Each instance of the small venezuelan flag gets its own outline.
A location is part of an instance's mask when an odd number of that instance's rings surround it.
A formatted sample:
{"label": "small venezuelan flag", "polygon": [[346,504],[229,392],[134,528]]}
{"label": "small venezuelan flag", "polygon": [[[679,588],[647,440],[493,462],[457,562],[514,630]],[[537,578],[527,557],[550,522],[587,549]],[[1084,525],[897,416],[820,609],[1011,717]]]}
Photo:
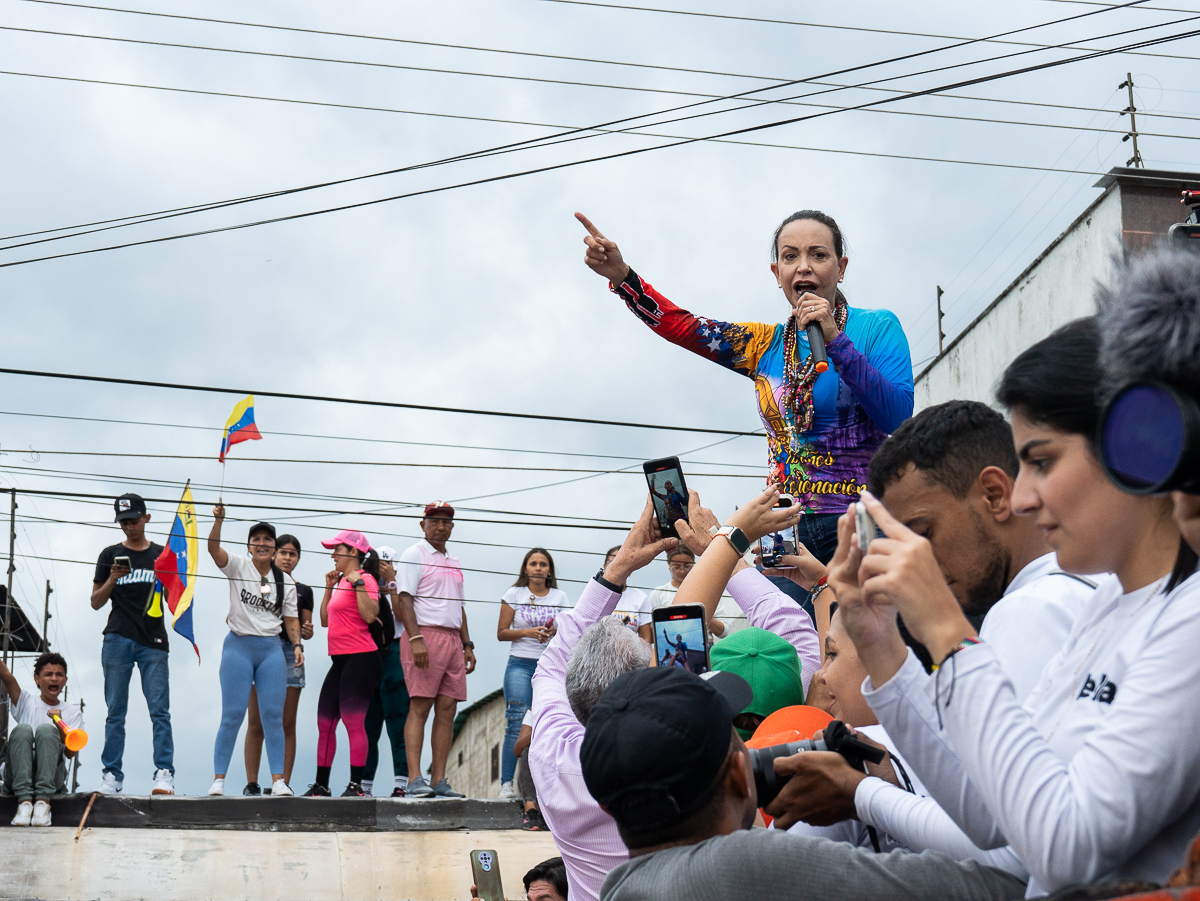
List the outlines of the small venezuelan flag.
{"label": "small venezuelan flag", "polygon": [[185,489],[165,547],[155,563],[157,581],[153,605],[159,610],[155,615],[162,616],[161,602],[164,591],[173,629],[192,643],[199,659],[200,654],[195,641],[192,620],[192,605],[198,562],[198,533],[195,509],[189,482]]}
{"label": "small venezuelan flag", "polygon": [[254,395],[250,395],[236,404],[225,426],[220,452],[219,461],[224,463],[225,455],[234,444],[249,440],[261,440],[262,437],[257,428],[254,418]]}

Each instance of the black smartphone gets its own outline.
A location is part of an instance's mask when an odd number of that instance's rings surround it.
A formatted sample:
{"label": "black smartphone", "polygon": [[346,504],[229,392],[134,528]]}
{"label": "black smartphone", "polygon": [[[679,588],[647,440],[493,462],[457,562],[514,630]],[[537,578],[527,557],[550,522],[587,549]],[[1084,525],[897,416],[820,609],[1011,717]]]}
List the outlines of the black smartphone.
{"label": "black smartphone", "polygon": [[644,462],[643,468],[653,503],[660,530],[663,537],[679,537],[673,524],[679,519],[687,521],[688,499],[688,492],[678,458],[673,456]]}
{"label": "black smartphone", "polygon": [[709,672],[711,667],[709,655],[704,606],[700,604],[671,604],[655,609],[652,614],[656,666],[676,666],[698,675]]}
{"label": "black smartphone", "polygon": [[[782,565],[782,559],[784,555],[795,555],[797,546],[795,528],[793,527],[780,532],[772,533],[764,537],[761,542],[761,557],[763,567],[767,568],[790,569],[795,567]],[[781,494],[774,505],[776,509],[789,508],[795,504],[795,499],[791,495]]]}
{"label": "black smartphone", "polygon": [[476,896],[484,901],[505,901],[503,893],[497,853],[493,850],[472,850],[470,856],[473,878],[476,888]]}

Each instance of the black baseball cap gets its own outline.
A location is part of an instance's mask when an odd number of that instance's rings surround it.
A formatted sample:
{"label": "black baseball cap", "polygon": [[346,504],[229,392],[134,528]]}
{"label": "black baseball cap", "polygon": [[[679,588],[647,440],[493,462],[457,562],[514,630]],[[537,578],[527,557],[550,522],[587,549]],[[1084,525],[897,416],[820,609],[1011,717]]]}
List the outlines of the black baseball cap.
{"label": "black baseball cap", "polygon": [[271,537],[272,541],[276,541],[277,535],[276,528],[271,524],[267,522],[259,522],[250,528],[247,538],[247,541],[259,532],[266,533]]}
{"label": "black baseball cap", "polygon": [[115,522],[137,519],[147,514],[146,502],[139,495],[132,493],[126,493],[114,500]]}
{"label": "black baseball cap", "polygon": [[654,667],[623,674],[611,683],[590,713],[580,754],[583,779],[593,798],[611,813],[624,835],[654,832],[700,810],[713,796],[714,781],[729,753],[733,716],[753,701],[753,691],[745,680],[730,672],[713,672],[701,677],[676,667]]}

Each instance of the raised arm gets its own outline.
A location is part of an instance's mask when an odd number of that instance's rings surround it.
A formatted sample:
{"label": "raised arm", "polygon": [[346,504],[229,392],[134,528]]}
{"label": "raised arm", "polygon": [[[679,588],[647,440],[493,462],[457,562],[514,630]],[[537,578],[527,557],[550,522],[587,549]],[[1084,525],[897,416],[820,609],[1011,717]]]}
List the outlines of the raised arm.
{"label": "raised arm", "polygon": [[610,288],[642,322],[669,341],[704,358],[747,376],[753,377],[758,360],[771,344],[777,326],[758,323],[733,323],[697,316],[671,302],[635,273],[625,261],[616,243],[607,238],[582,213],[576,213],[576,217],[590,233],[584,239],[586,245],[585,264],[609,281]]}
{"label": "raised arm", "polygon": [[9,698],[14,709],[19,700],[21,689],[15,677],[1,659],[0,661],[0,680]]}
{"label": "raised arm", "polygon": [[214,522],[207,541],[207,547],[211,557],[218,567],[223,570],[229,559],[228,554],[221,546],[221,534],[223,521],[225,517],[225,509],[223,504],[219,504],[213,509]]}

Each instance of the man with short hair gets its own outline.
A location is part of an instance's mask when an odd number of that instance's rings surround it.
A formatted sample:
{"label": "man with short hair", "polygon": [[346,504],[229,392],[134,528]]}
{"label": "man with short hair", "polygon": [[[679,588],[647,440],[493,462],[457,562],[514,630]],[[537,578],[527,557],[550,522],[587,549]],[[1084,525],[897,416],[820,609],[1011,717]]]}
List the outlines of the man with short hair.
{"label": "man with short hair", "polygon": [[64,735],[52,717],[57,717],[70,730],[83,729],[82,709],[77,705],[62,705],[60,698],[67,681],[67,663],[61,655],[46,651],[38,657],[33,667],[33,678],[38,694],[22,690],[12,672],[0,660],[0,679],[8,696],[17,723],[0,753],[0,763],[4,764],[3,788],[18,799],[18,810],[11,824],[15,826],[51,826],[50,796],[66,792],[67,760],[75,757],[78,752],[66,748]]}
{"label": "man with short hair", "polygon": [[[679,669],[655,668],[627,673],[615,679],[591,711],[579,756],[583,780],[592,796],[614,820],[631,858],[608,873],[600,893],[604,901],[654,901],[667,897],[703,901],[756,901],[763,898],[815,901],[944,901],[1006,901],[1023,896],[1025,885],[1013,876],[971,861],[959,862],[937,852],[879,854],[844,843],[772,830],[751,830],[759,803],[750,753],[732,725],[733,714],[751,702],[749,685],[731,673],[713,673],[708,680]],[[829,752],[804,752],[774,761],[775,773],[788,777],[797,758]]]}
{"label": "man with short hair", "polygon": [[[417,775],[410,780],[405,791],[409,798],[460,798],[465,796],[453,790],[445,776],[457,703],[466,700],[466,675],[474,670],[476,661],[463,603],[463,576],[459,559],[447,551],[447,542],[454,526],[454,508],[443,500],[426,505],[420,527],[426,537],[400,555],[396,576],[400,605],[400,619],[405,631],[400,642],[400,659],[410,699],[404,734],[408,773]],[[429,781],[421,773],[420,764],[425,727],[430,711],[435,712],[431,738],[432,763]]]}
{"label": "man with short hair", "polygon": [[[372,697],[365,719],[365,727],[369,748],[362,786],[368,795],[372,793],[374,779],[379,763],[379,743],[385,724],[390,744],[394,777],[394,786],[389,797],[398,798],[406,797],[409,773],[404,733],[410,708],[410,700],[400,659],[400,633],[396,637],[380,652],[383,662],[383,676]],[[380,560],[380,594],[390,602],[396,622],[401,622],[401,603],[395,568],[398,556],[393,548],[385,546],[376,549]]]}
{"label": "man with short hair", "polygon": [[108,795],[123,791],[122,763],[125,743],[125,719],[128,706],[129,684],[135,664],[140,672],[142,690],[148,706],[153,729],[154,795],[174,795],[173,741],[169,709],[169,677],[168,642],[161,599],[156,593],[155,561],[164,549],[145,538],[145,528],[150,519],[144,500],[136,494],[127,493],[114,500],[115,518],[125,535],[123,542],[103,549],[97,562],[90,601],[93,609],[98,610],[111,600],[112,608],[106,625],[101,659],[107,712],[102,759],[103,775],[99,791]]}

